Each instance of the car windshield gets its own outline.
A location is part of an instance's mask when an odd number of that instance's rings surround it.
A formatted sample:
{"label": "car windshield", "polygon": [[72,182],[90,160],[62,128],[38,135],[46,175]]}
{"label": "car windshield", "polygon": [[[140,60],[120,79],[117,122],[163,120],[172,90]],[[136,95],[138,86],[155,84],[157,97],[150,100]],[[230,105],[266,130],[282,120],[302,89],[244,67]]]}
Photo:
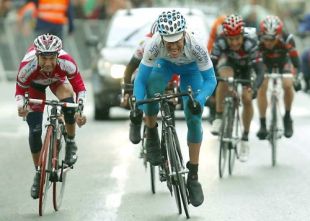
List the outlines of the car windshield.
{"label": "car windshield", "polygon": [[[110,29],[106,41],[106,46],[109,47],[120,47],[118,46],[127,47],[136,47],[139,43],[150,30],[150,28],[159,15],[164,9],[149,9],[145,8],[142,10],[132,10],[131,14],[130,12],[124,10],[120,10],[114,17],[110,25]],[[188,25],[192,31],[205,41],[208,35],[208,28],[206,25],[205,17],[200,13],[188,13],[188,9],[187,11],[181,9],[185,15]]]}
{"label": "car windshield", "polygon": [[138,44],[149,31],[151,26],[156,19],[159,13],[160,12],[156,11],[147,16],[149,10],[141,11],[136,12],[136,10],[131,13],[127,13],[123,11],[118,12],[112,21],[111,21],[109,33],[107,37],[106,45],[109,47],[126,46],[132,47],[136,47]]}

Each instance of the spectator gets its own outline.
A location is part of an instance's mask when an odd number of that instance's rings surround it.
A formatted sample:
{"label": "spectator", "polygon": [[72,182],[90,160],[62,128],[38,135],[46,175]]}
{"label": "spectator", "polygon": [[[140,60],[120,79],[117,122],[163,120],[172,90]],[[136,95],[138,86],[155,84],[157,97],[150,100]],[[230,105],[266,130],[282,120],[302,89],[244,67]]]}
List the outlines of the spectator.
{"label": "spectator", "polygon": [[37,36],[48,33],[55,35],[62,39],[64,34],[63,31],[64,27],[68,22],[68,30],[69,34],[72,34],[74,30],[73,17],[73,9],[70,0],[31,0],[36,4],[37,8],[37,21],[35,29]]}

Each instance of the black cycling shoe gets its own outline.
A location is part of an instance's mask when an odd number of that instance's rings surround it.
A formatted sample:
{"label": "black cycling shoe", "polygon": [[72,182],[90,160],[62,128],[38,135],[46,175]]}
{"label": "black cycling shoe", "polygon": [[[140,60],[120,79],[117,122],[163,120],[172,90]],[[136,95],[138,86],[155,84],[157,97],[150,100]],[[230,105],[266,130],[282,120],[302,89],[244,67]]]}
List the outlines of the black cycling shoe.
{"label": "black cycling shoe", "polygon": [[268,135],[268,132],[266,128],[267,127],[261,126],[259,130],[256,135],[257,135],[257,137],[261,140],[265,140],[266,139]]}
{"label": "black cycling shoe", "polygon": [[129,136],[130,141],[134,144],[138,144],[140,142],[141,138],[141,124],[138,124],[130,123],[130,127]]}
{"label": "black cycling shoe", "polygon": [[147,159],[153,166],[157,166],[161,164],[161,159],[160,142],[158,133],[157,126],[154,128],[150,128],[146,127],[146,141],[145,145],[147,154]]}
{"label": "black cycling shoe", "polygon": [[67,141],[66,146],[65,163],[69,166],[71,166],[76,163],[77,159],[77,153],[76,155],[77,149],[77,147],[75,142],[73,141]]}
{"label": "black cycling shoe", "polygon": [[187,183],[187,187],[189,194],[189,200],[191,204],[195,207],[196,207],[200,206],[203,202],[204,201],[204,197],[201,185],[198,181],[198,179],[193,179],[189,177],[188,176]]}
{"label": "black cycling shoe", "polygon": [[293,133],[293,122],[291,118],[289,117],[285,117],[283,118],[284,126],[284,134],[286,138],[288,138],[292,137]]}
{"label": "black cycling shoe", "polygon": [[36,171],[34,178],[33,185],[31,187],[31,196],[33,199],[37,199],[39,197],[39,193],[40,179],[40,172],[38,171]]}

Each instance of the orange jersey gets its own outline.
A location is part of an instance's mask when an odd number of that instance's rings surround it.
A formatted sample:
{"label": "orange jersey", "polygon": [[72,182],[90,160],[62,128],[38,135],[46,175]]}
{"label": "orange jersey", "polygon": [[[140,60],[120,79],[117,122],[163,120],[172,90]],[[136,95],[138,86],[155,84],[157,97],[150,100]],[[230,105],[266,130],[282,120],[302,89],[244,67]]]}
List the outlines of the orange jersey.
{"label": "orange jersey", "polygon": [[216,38],[221,31],[221,26],[224,21],[226,17],[226,15],[222,15],[222,16],[217,17],[215,21],[213,22],[210,33],[207,45],[207,48],[209,53],[211,52]]}

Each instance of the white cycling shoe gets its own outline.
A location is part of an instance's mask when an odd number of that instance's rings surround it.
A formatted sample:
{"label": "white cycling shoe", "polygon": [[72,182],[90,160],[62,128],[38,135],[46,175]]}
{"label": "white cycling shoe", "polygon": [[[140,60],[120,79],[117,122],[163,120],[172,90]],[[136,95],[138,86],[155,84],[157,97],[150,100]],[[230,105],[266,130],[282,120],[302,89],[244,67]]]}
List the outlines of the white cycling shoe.
{"label": "white cycling shoe", "polygon": [[222,119],[218,118],[214,120],[212,124],[211,133],[214,135],[219,135],[222,123]]}
{"label": "white cycling shoe", "polygon": [[239,160],[242,162],[246,162],[248,160],[249,154],[249,141],[241,140],[241,143],[239,155]]}

